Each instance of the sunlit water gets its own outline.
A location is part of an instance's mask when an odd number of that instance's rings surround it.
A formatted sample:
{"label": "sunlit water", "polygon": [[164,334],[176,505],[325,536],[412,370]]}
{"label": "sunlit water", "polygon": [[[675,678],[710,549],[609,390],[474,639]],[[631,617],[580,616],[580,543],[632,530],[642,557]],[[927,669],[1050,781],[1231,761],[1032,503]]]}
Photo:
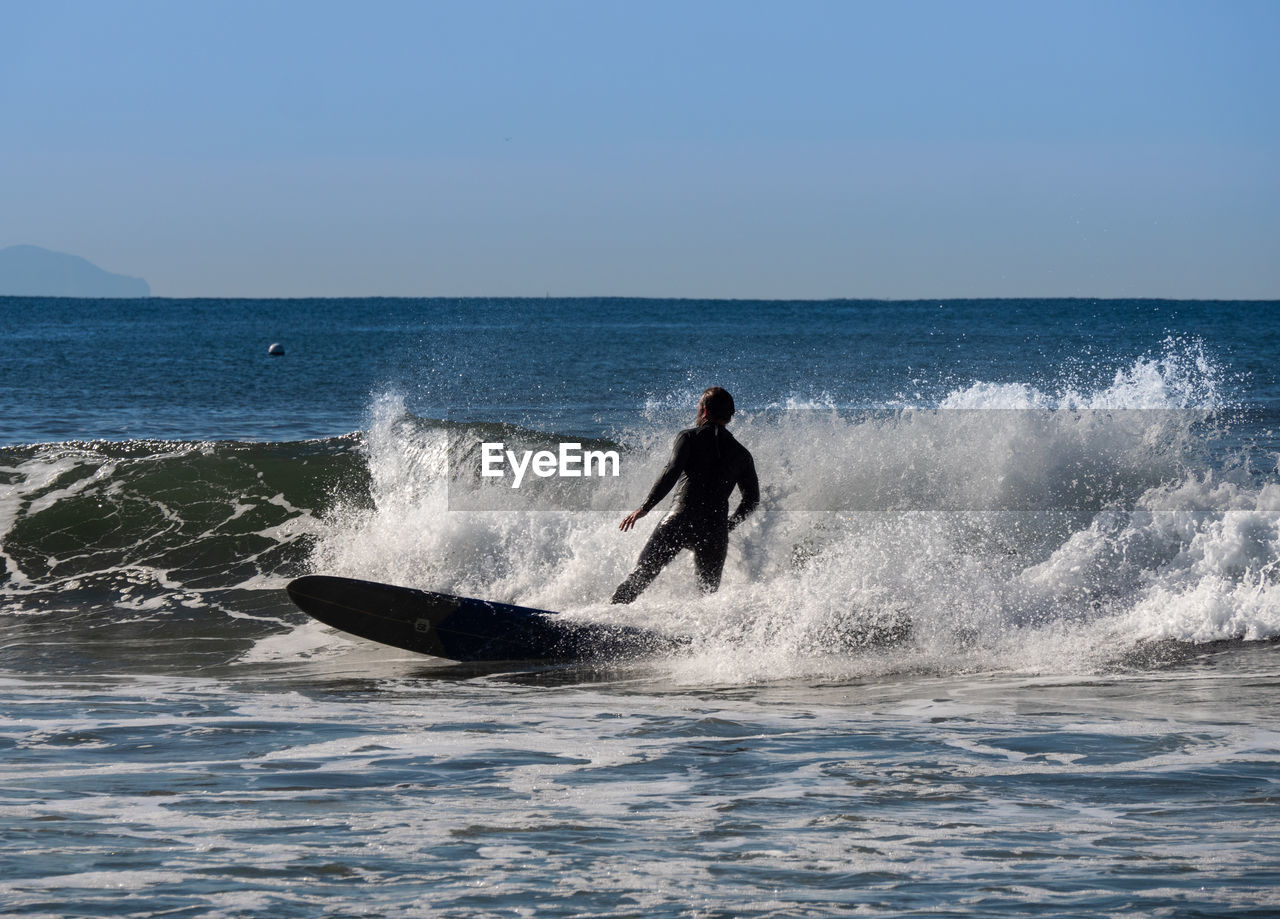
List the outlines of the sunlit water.
{"label": "sunlit water", "polygon": [[[118,303],[0,300],[0,391],[9,402],[0,465],[0,913],[29,916],[609,915],[822,916],[834,914],[1271,916],[1280,912],[1280,656],[1280,486],[1274,425],[1280,305],[1171,303],[762,304],[607,301],[311,301]],[[573,617],[643,625],[692,639],[671,656],[593,666],[462,668],[345,638],[294,611],[281,589],[290,577],[315,570],[553,608]],[[642,496],[702,385],[729,384],[740,402],[733,430],[754,452],[766,494],[761,512],[735,535],[722,591],[699,599],[684,559],[626,610],[605,603],[648,533],[618,534],[616,520]],[[503,494],[495,510],[458,510],[457,451],[482,438],[593,437],[622,451],[626,476]],[[165,353],[121,350],[149,321],[167,336]],[[906,640],[868,646],[867,623],[909,622]]]}

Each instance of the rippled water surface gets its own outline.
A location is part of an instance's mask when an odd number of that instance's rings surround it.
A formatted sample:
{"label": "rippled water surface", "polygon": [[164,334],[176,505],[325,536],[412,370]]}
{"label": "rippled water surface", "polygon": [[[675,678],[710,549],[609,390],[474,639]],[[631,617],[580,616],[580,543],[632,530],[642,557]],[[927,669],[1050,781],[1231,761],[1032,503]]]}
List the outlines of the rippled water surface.
{"label": "rippled water surface", "polygon": [[2,856],[8,868],[0,890],[8,911],[23,915],[317,914],[390,915],[827,915],[839,911],[894,913],[1085,915],[1116,911],[1147,915],[1270,914],[1280,907],[1280,739],[1273,706],[1280,679],[1268,648],[1207,653],[1153,673],[1120,673],[1105,679],[1048,679],[1011,675],[920,677],[872,684],[785,683],[756,687],[681,687],[679,669],[467,675],[383,656],[376,678],[367,665],[271,668],[234,680],[177,677],[5,682]]}
{"label": "rippled water surface", "polygon": [[[996,301],[773,303],[698,301],[0,301],[0,553],[0,914],[20,916],[834,916],[1280,916],[1280,373],[1280,304],[1164,301]],[[669,656],[584,667],[462,667],[365,643],[312,622],[288,601],[283,585],[305,572],[347,575],[561,611],[565,617],[651,628],[686,640]],[[631,608],[606,603],[657,517],[622,535],[617,520],[644,496],[702,387],[727,384],[740,405],[730,430],[753,451],[765,494],[760,511],[734,533],[721,591],[699,597],[688,559],[677,560]],[[504,490],[487,510],[460,509],[453,489],[480,440],[591,440],[620,452],[624,476]],[[132,347],[149,328],[172,346],[166,352]],[[892,623],[893,641],[867,641],[874,623]]]}

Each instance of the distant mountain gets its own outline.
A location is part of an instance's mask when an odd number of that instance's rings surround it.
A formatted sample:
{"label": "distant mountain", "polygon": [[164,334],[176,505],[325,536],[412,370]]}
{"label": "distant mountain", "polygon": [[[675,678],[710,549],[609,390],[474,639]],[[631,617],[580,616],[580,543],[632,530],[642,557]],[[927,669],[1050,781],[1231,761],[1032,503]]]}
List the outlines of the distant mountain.
{"label": "distant mountain", "polygon": [[150,288],[146,280],[107,272],[81,257],[55,252],[31,245],[16,245],[0,250],[0,295],[80,297],[93,298],[141,298],[150,296]]}

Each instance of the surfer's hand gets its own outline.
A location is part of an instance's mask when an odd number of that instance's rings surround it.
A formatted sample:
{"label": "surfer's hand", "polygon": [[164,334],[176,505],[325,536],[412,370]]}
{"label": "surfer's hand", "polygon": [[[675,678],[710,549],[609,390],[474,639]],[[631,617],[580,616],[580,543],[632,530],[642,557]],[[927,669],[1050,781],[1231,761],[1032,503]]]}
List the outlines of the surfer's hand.
{"label": "surfer's hand", "polygon": [[642,509],[638,509],[622,519],[619,525],[619,531],[626,532],[633,528],[636,522],[648,512]]}

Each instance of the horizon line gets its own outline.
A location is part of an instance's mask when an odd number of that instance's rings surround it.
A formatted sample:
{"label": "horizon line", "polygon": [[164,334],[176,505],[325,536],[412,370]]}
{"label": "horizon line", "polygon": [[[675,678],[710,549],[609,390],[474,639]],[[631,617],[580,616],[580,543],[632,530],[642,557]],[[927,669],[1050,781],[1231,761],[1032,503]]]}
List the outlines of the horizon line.
{"label": "horizon line", "polygon": [[181,296],[152,294],[146,297],[92,296],[71,296],[52,294],[8,294],[0,292],[0,300],[92,300],[133,302],[163,300],[186,301],[242,301],[246,302],[319,300],[332,301],[354,300],[519,301],[598,301],[789,303],[887,303],[1033,301],[1058,302],[1067,301],[1118,302],[1233,303],[1280,303],[1280,297],[1175,297],[1150,295],[1134,296],[1060,295],[980,296],[976,295],[932,297],[928,296],[894,297],[841,296],[823,297],[728,297],[679,295],[673,296],[606,294],[596,295],[487,295],[475,294],[457,295],[435,294],[412,295],[400,294],[320,295],[195,295]]}

